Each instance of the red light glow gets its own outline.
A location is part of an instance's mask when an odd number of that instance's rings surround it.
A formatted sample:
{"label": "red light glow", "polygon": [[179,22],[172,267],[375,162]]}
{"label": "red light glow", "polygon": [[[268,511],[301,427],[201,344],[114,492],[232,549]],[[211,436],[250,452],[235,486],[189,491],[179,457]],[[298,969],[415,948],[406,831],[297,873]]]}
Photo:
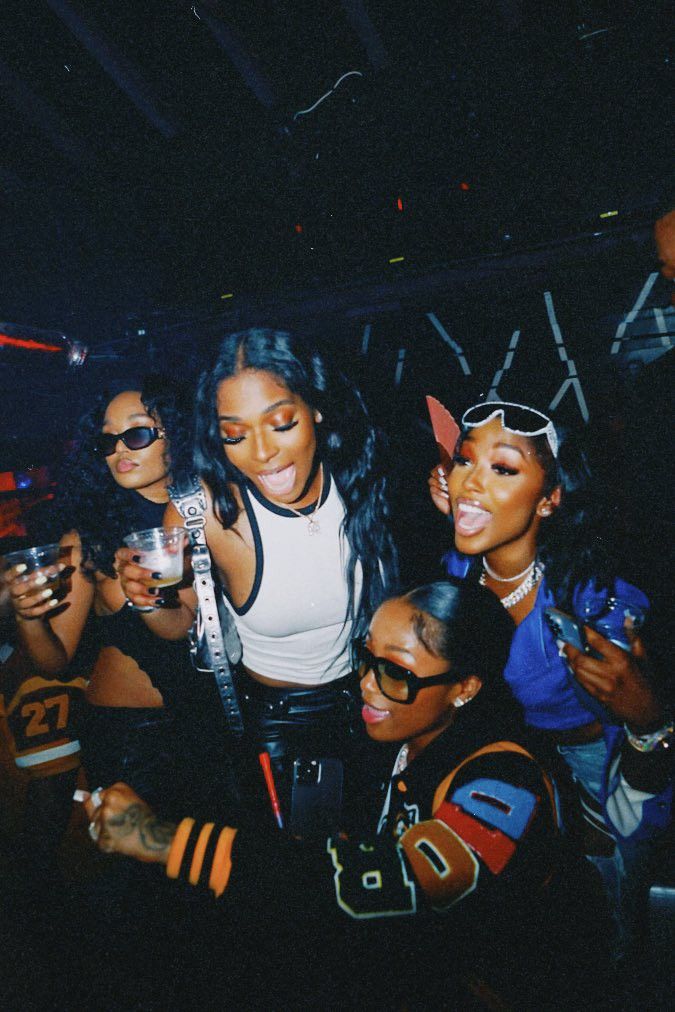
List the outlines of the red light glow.
{"label": "red light glow", "polygon": [[403,201],[401,197],[398,197],[396,202],[397,210],[401,213],[404,209]]}
{"label": "red light glow", "polygon": [[34,350],[57,353],[65,350],[65,349],[40,342],[28,339],[15,338],[0,332],[0,345],[4,345],[24,348],[30,350]]}
{"label": "red light glow", "polygon": [[470,185],[468,182],[462,181],[464,182],[460,182],[460,189],[464,192],[466,192],[470,190]]}
{"label": "red light glow", "polygon": [[303,227],[300,223],[296,223],[294,227],[295,232],[298,234],[302,234],[303,232]]}

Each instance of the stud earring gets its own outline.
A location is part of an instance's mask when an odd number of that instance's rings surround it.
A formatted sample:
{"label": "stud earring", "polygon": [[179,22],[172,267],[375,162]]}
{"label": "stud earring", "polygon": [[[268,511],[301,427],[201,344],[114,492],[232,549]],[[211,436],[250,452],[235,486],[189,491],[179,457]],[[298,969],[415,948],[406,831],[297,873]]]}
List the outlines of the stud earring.
{"label": "stud earring", "polygon": [[453,702],[454,707],[458,708],[464,706],[467,700],[459,696],[456,696]]}
{"label": "stud earring", "polygon": [[318,424],[322,422],[323,421],[323,417],[321,413],[322,412],[317,411],[315,414],[315,423]]}

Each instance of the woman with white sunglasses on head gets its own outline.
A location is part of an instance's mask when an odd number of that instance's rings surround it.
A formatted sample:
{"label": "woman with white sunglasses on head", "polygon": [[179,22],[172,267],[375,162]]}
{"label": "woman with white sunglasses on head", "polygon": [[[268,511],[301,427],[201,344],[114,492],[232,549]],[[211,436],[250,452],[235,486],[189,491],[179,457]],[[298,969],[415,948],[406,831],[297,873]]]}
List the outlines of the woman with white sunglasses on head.
{"label": "woman with white sunglasses on head", "polygon": [[[610,827],[626,853],[648,824],[664,825],[668,816],[658,791],[668,786],[664,762],[673,734],[672,721],[648,677],[644,646],[636,633],[650,606],[643,592],[618,577],[607,548],[607,518],[597,514],[586,457],[545,414],[529,406],[507,402],[483,402],[465,411],[451,469],[435,466],[428,481],[435,506],[454,521],[454,548],[445,558],[449,574],[479,581],[499,598],[517,626],[504,676],[523,709],[526,724],[559,750],[581,790],[585,819],[603,834]],[[622,769],[636,765],[640,770],[632,783],[645,789],[644,818],[637,824],[621,824],[620,812],[606,804],[619,771],[614,759],[623,752]],[[607,851],[613,851],[613,840],[608,836]]]}

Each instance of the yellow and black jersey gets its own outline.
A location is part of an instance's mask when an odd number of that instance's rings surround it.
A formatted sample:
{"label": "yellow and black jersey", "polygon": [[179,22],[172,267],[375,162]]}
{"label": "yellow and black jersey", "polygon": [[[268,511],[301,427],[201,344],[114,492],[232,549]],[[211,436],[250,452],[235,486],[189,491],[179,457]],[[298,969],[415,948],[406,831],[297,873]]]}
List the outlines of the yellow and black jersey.
{"label": "yellow and black jersey", "polygon": [[33,777],[44,777],[76,768],[80,761],[80,746],[75,728],[76,714],[87,681],[77,674],[60,681],[38,672],[18,647],[0,665],[0,717],[3,721],[16,765]]}

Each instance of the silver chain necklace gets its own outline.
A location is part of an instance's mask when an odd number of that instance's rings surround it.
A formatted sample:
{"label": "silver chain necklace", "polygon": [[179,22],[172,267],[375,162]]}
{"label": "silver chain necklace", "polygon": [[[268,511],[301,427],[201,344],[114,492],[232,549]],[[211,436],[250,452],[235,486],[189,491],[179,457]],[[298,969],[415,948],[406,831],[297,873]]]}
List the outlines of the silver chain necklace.
{"label": "silver chain necklace", "polygon": [[320,464],[320,485],[319,492],[315,507],[311,514],[305,514],[289,505],[284,504],[284,508],[288,509],[297,516],[308,521],[308,535],[313,536],[319,534],[321,529],[319,523],[316,519],[316,515],[322,504],[323,482],[323,466]]}
{"label": "silver chain necklace", "polygon": [[[510,593],[499,600],[506,609],[511,609],[528,595],[533,588],[538,584],[542,577],[544,572],[544,565],[536,560],[534,565],[521,584]],[[479,582],[481,586],[486,586],[486,573],[482,572],[479,578]]]}

